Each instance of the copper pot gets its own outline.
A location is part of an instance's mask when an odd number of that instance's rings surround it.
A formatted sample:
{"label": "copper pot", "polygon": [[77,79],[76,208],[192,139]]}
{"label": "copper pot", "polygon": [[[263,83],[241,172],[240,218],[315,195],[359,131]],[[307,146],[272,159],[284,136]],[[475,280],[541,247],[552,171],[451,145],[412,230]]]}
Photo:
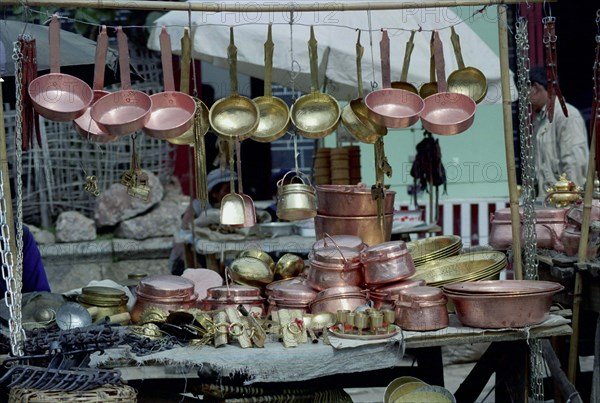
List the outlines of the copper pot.
{"label": "copper pot", "polygon": [[390,240],[393,220],[393,214],[385,214],[386,235],[382,236],[377,216],[351,217],[317,215],[314,219],[315,223],[315,230],[317,238],[322,238],[324,234],[335,235],[350,235],[359,236],[367,245],[376,245]]}
{"label": "copper pot", "polygon": [[261,290],[256,287],[235,284],[233,285],[226,285],[207,289],[207,297],[200,302],[201,309],[206,311],[226,309],[227,308],[237,308],[238,305],[243,304],[249,311],[253,306],[262,309],[262,315],[266,314],[264,299],[261,295]]}
{"label": "copper pot", "polygon": [[415,273],[415,267],[411,256],[404,241],[393,241],[379,244],[368,248],[360,254],[360,259],[364,267],[364,275],[366,286],[395,282],[411,276]]}
{"label": "copper pot", "polygon": [[[317,213],[326,216],[357,217],[377,216],[377,202],[372,198],[371,189],[363,185],[318,185],[315,187],[317,196]],[[393,214],[394,210],[395,191],[386,190],[385,194],[384,211],[385,214]]]}
{"label": "copper pot", "polygon": [[169,275],[153,275],[141,279],[136,289],[137,299],[130,313],[132,322],[137,324],[143,312],[151,308],[163,311],[167,313],[174,310],[191,308],[195,307],[198,295],[194,291],[195,284],[190,280],[181,276]]}
{"label": "copper pot", "polygon": [[426,286],[426,281],[419,279],[411,279],[372,288],[371,289],[368,294],[369,298],[373,303],[373,307],[376,309],[395,309],[395,305],[394,301],[399,298],[399,293],[403,290],[411,287],[422,286]]}
{"label": "copper pot", "polygon": [[449,323],[447,307],[447,299],[441,289],[435,287],[423,286],[417,286],[404,289],[399,295],[399,299],[395,301],[396,309],[396,318],[395,323],[404,330],[427,331],[441,329],[447,327]]}
{"label": "copper pot", "polygon": [[323,290],[331,287],[342,286],[356,286],[362,284],[363,280],[362,267],[358,253],[353,249],[341,247],[327,247],[314,252],[309,260],[309,268],[307,272],[307,283],[316,290]]}
{"label": "copper pot", "polygon": [[317,291],[308,284],[305,278],[299,277],[292,278],[276,281],[268,285],[266,292],[269,297],[289,301],[298,301],[302,303],[310,303],[317,295]]}
{"label": "copper pot", "polygon": [[334,313],[340,310],[346,310],[353,311],[360,306],[366,304],[367,300],[366,295],[362,292],[361,292],[359,287],[349,286],[343,286],[339,287],[333,287],[319,293],[309,306],[311,313],[330,312]]}
{"label": "copper pot", "polygon": [[[537,248],[552,249],[561,252],[565,249],[561,241],[561,235],[565,227],[565,219],[566,209],[562,208],[538,208],[535,210],[536,218],[536,223],[535,228],[537,240]],[[490,215],[490,221],[491,225],[489,239],[489,244],[496,249],[500,250],[504,250],[512,245],[512,225],[510,208],[507,208],[498,210]],[[520,208],[520,218],[521,224],[523,219],[523,212]],[[521,240],[523,243],[523,234],[521,234]]]}
{"label": "copper pot", "polygon": [[[581,236],[581,231],[578,226],[569,224],[565,228],[561,235],[561,241],[564,247],[564,253],[569,256],[576,256],[578,253]],[[590,228],[588,239],[588,244],[586,253],[587,259],[593,259],[596,257],[598,249],[598,240],[600,233],[597,229]]]}

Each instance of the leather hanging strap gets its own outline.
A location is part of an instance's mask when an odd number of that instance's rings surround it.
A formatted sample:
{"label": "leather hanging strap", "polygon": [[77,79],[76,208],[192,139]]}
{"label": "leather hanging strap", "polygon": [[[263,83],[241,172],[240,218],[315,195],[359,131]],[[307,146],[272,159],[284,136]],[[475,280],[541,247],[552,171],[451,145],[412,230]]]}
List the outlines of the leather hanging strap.
{"label": "leather hanging strap", "polygon": [[548,120],[552,123],[554,115],[554,106],[556,98],[558,98],[562,110],[565,117],[568,117],[568,113],[564,99],[557,80],[557,52],[556,47],[557,37],[555,33],[555,24],[556,18],[551,16],[543,18],[544,31],[543,42],[545,47],[546,59],[546,71],[548,84],[547,87],[548,94],[547,111]]}

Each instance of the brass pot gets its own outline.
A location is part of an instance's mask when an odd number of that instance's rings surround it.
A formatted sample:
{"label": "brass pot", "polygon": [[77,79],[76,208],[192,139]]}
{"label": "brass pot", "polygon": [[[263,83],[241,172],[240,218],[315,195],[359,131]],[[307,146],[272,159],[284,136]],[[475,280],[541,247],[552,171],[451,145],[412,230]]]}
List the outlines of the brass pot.
{"label": "brass pot", "polygon": [[266,252],[260,249],[246,249],[239,254],[238,257],[250,257],[255,258],[261,260],[273,273],[275,269],[275,263],[271,256]]}
{"label": "brass pot", "polygon": [[[317,214],[316,205],[316,192],[307,176],[300,172],[290,171],[284,175],[282,179],[278,181],[277,202],[277,216],[281,219],[289,221],[293,221],[313,218]],[[291,183],[285,185],[287,175],[295,172],[295,174],[290,180]],[[293,183],[297,179],[302,183]]]}
{"label": "brass pot", "polygon": [[273,281],[274,276],[273,271],[269,268],[268,264],[258,258],[245,256],[246,257],[239,257],[231,262],[229,272],[233,281],[252,286],[263,287]]}
{"label": "brass pot", "polygon": [[[87,308],[94,307],[98,309],[93,316],[95,320],[101,320],[106,317],[122,313],[128,312],[127,306],[128,298],[124,291],[115,288],[99,286],[82,287],[82,293],[78,296],[77,301],[83,306]],[[125,325],[129,324],[129,318],[121,323]]]}

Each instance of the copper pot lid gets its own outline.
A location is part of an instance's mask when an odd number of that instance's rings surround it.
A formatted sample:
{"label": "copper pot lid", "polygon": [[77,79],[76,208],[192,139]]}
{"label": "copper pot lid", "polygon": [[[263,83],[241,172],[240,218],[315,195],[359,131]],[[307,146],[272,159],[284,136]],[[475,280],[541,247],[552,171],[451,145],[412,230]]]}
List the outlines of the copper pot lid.
{"label": "copper pot lid", "polygon": [[82,294],[77,297],[79,302],[91,305],[116,306],[127,303],[128,299],[126,293],[122,290],[110,287],[98,286],[82,287]]}
{"label": "copper pot lid", "polygon": [[403,290],[398,294],[400,301],[409,302],[423,302],[427,301],[436,302],[442,300],[446,298],[442,290],[439,288],[428,286],[413,286],[415,287],[410,287]]}
{"label": "copper pot lid", "polygon": [[315,242],[312,246],[313,251],[333,246],[335,244],[341,247],[353,249],[360,252],[369,246],[361,240],[360,236],[350,235],[331,235],[333,236],[328,236]]}
{"label": "copper pot lid", "polygon": [[173,275],[153,275],[141,279],[136,289],[136,294],[151,299],[174,298],[188,299],[194,295],[194,291],[195,283],[184,277]]}
{"label": "copper pot lid", "polygon": [[304,307],[309,305],[315,298],[309,299],[294,299],[278,298],[273,296],[268,299],[269,303],[278,306],[300,307]]}
{"label": "copper pot lid", "polygon": [[314,251],[311,257],[311,262],[314,261],[326,264],[343,265],[346,263],[354,263],[359,260],[360,254],[357,250],[347,247],[341,247],[329,246]]}
{"label": "copper pot lid", "polygon": [[366,298],[365,294],[361,293],[346,293],[342,294],[339,294],[326,297],[322,298],[315,298],[309,305],[313,305],[317,303],[321,303],[326,301],[356,299],[364,300],[366,303]]}
{"label": "copper pot lid", "polygon": [[388,259],[395,258],[408,254],[408,249],[405,242],[401,241],[389,241],[391,242],[386,242],[376,245],[370,247],[364,250],[360,255],[361,261],[366,262],[370,262],[378,260],[384,260]]}
{"label": "copper pot lid", "polygon": [[426,284],[425,280],[419,279],[410,279],[374,288],[371,290],[371,294],[380,295],[385,295],[389,296],[398,295],[402,291],[408,288],[412,287],[421,286],[425,286]]}
{"label": "copper pot lid", "polygon": [[222,286],[214,287],[207,289],[207,299],[214,300],[219,300],[223,301],[235,299],[263,299],[260,295],[261,290],[256,287],[237,284],[227,285]]}
{"label": "copper pot lid", "polygon": [[281,280],[273,282],[266,287],[267,289],[266,293],[272,298],[301,301],[309,301],[314,299],[318,292],[308,285],[305,278],[298,277],[294,277],[289,279]]}

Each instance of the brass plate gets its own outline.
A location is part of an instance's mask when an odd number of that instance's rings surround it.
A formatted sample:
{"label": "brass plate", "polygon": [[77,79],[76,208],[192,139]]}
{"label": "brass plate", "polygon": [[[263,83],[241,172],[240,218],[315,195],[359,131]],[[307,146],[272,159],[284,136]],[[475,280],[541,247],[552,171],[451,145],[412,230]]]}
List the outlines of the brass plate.
{"label": "brass plate", "polygon": [[474,252],[446,258],[430,262],[416,268],[416,272],[411,278],[417,278],[425,280],[427,284],[445,282],[455,282],[459,279],[470,278],[473,276],[477,277],[481,272],[485,272],[485,276],[489,275],[490,268],[497,268],[502,265],[506,265],[506,258],[503,253],[490,251],[491,252]]}

